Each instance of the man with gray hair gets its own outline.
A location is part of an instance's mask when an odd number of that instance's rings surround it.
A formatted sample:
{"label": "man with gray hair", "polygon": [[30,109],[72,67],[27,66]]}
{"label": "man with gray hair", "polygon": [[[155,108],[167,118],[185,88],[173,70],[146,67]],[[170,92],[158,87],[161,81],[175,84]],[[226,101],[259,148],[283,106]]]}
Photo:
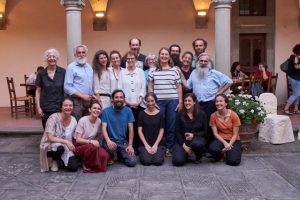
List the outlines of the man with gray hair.
{"label": "man with gray hair", "polygon": [[[200,107],[206,114],[209,123],[210,115],[216,111],[215,102],[215,95],[223,93],[232,85],[232,80],[226,75],[214,69],[213,68],[213,63],[210,57],[207,53],[201,53],[198,57],[198,61],[196,65],[196,69],[192,72],[189,78],[186,83],[186,87],[193,90],[193,92],[196,96]],[[213,137],[210,134],[209,137]]]}
{"label": "man with gray hair", "polygon": [[73,97],[74,101],[74,105],[73,114],[77,121],[82,117],[89,114],[88,110],[90,101],[92,98],[96,98],[93,95],[93,70],[91,66],[87,62],[87,52],[88,50],[86,46],[81,44],[75,47],[74,50],[75,61],[69,64],[67,68],[64,83],[64,89],[65,93]]}

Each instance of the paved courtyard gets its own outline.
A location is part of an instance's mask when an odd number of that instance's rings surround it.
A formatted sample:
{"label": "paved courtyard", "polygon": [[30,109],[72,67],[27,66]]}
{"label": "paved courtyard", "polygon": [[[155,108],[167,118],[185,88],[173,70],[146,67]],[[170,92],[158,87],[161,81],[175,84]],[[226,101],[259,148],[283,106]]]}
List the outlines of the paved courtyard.
{"label": "paved courtyard", "polygon": [[145,167],[139,164],[133,168],[129,168],[117,163],[109,167],[107,173],[84,174],[80,170],[76,173],[71,173],[60,170],[59,172],[39,173],[39,147],[40,136],[36,135],[29,136],[16,136],[12,137],[0,136],[0,200],[7,200],[13,199],[20,200],[64,199],[93,200],[107,199],[111,200],[118,199],[122,200],[129,199],[154,200],[193,200],[206,199],[213,200],[226,199],[253,200],[274,199],[278,200],[299,199],[300,195],[300,141],[282,145],[272,145],[254,141],[248,151],[244,153],[241,165],[237,167],[226,166],[223,162],[212,163],[205,157],[200,164],[189,163],[183,167],[172,167],[170,158],[167,158],[165,164],[159,167],[151,166]]}

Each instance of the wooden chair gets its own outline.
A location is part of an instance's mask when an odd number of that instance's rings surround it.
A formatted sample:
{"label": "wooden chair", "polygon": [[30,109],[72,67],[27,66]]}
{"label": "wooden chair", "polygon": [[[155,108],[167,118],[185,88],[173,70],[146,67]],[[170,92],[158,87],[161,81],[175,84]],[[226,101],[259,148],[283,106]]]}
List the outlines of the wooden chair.
{"label": "wooden chair", "polygon": [[248,78],[243,77],[242,80],[242,90],[244,94],[251,94],[251,87],[252,77],[248,77]]}
{"label": "wooden chair", "polygon": [[11,117],[12,117],[15,115],[16,120],[18,117],[18,113],[23,112],[28,116],[29,112],[31,117],[32,117],[32,97],[23,96],[21,97],[17,97],[16,94],[15,90],[14,81],[12,77],[6,77],[8,88],[10,99]]}
{"label": "wooden chair", "polygon": [[[35,99],[35,94],[33,95],[28,93],[29,90],[32,89],[30,86],[25,86],[25,88],[26,96],[31,97],[32,97],[32,105],[33,113],[35,116],[36,112],[36,108]],[[25,74],[24,73],[24,78],[25,84],[26,82],[29,77]]]}
{"label": "wooden chair", "polygon": [[278,73],[275,73],[277,74],[271,76],[269,79],[267,92],[273,93],[275,96],[277,84],[278,74]]}

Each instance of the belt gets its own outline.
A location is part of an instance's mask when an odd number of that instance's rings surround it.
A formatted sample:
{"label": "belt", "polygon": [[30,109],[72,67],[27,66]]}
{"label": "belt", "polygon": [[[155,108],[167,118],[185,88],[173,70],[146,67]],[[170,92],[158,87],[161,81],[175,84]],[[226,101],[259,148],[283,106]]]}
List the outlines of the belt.
{"label": "belt", "polygon": [[110,97],[111,99],[111,95],[106,93],[99,93],[99,96],[103,96]]}

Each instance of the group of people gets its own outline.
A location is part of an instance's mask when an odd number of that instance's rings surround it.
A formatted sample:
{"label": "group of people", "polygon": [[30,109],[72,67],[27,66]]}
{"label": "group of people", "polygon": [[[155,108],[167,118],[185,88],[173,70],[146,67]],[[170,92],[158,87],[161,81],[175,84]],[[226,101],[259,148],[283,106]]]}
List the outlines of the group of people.
{"label": "group of people", "polygon": [[[261,78],[262,82],[262,84],[261,85],[264,92],[267,92],[269,83],[269,78],[271,77],[272,73],[268,70],[268,66],[265,64],[260,62],[257,66],[258,68],[257,70],[250,74],[250,76]],[[250,77],[241,70],[241,66],[239,62],[234,62],[231,67],[231,70],[230,70],[232,77],[232,79],[237,79],[248,78]]]}
{"label": "group of people", "polygon": [[36,105],[38,113],[42,119],[42,124],[45,130],[41,141],[40,150],[41,171],[57,171],[60,161],[69,171],[76,171],[82,164],[84,172],[103,172],[107,170],[107,165],[114,163],[118,159],[131,168],[137,164],[137,154],[142,165],[162,165],[166,156],[172,156],[172,163],[176,166],[181,166],[194,156],[194,161],[199,162],[204,154],[210,153],[215,162],[223,158],[228,165],[239,165],[241,158],[241,147],[238,136],[240,121],[236,113],[228,108],[228,99],[224,92],[232,85],[232,80],[226,75],[214,69],[212,60],[206,52],[207,42],[203,39],[198,38],[192,43],[195,53],[186,51],[180,60],[181,47],[175,43],[168,48],[162,47],[158,53],[158,57],[151,53],[147,56],[140,53],[141,39],[134,38],[129,41],[130,50],[122,57],[119,51],[114,50],[109,53],[101,49],[95,53],[91,67],[87,62],[88,48],[84,45],[77,45],[74,50],[75,61],[69,64],[66,70],[58,66],[59,52],[55,49],[47,49],[44,54],[47,66],[37,74],[36,83]]}

